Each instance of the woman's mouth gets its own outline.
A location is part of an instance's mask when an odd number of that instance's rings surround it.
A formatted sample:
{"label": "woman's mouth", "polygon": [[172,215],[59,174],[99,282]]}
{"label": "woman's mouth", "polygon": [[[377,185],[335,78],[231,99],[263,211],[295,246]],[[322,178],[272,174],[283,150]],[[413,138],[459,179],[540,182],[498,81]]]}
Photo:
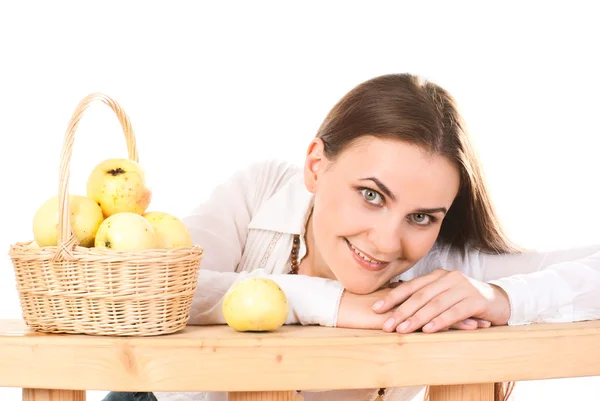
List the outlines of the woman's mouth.
{"label": "woman's mouth", "polygon": [[369,255],[352,245],[346,238],[346,242],[350,251],[351,251],[352,255],[359,265],[367,270],[372,271],[379,271],[383,269],[389,265],[389,262],[380,261],[373,258]]}

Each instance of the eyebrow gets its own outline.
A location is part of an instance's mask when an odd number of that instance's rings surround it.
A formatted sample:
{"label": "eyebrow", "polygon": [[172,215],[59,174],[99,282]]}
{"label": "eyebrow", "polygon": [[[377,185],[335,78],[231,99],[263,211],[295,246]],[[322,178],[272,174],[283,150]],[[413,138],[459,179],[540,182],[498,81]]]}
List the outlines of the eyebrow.
{"label": "eyebrow", "polygon": [[[379,190],[387,196],[394,201],[396,201],[395,197],[386,185],[381,182],[378,178],[374,177],[367,177],[359,180],[363,181],[371,181],[377,186]],[[447,214],[447,207],[439,207],[437,208],[425,208],[416,210],[414,213],[430,214],[441,213]]]}
{"label": "eyebrow", "polygon": [[414,213],[425,214],[433,214],[441,212],[445,214],[447,214],[447,209],[444,207],[440,207],[440,208],[420,209],[415,211]]}
{"label": "eyebrow", "polygon": [[394,201],[396,200],[395,196],[392,193],[387,186],[383,184],[380,180],[375,177],[366,177],[359,180],[364,181],[368,180],[373,182],[379,189],[383,193]]}

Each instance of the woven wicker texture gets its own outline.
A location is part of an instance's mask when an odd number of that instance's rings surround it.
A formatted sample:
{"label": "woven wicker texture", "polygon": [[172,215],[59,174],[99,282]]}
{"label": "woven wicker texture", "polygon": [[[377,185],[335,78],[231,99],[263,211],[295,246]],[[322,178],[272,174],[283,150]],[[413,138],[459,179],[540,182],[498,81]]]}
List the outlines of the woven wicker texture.
{"label": "woven wicker texture", "polygon": [[24,320],[28,326],[38,332],[127,336],[158,335],[172,333],[184,328],[188,320],[203,252],[202,248],[197,245],[168,249],[155,249],[139,251],[117,251],[108,249],[80,247],[71,229],[68,189],[69,185],[69,170],[75,131],[84,112],[93,101],[101,101],[113,110],[121,123],[127,143],[129,159],[138,161],[135,137],[129,119],[117,102],[104,94],[94,93],[84,98],[77,107],[71,119],[65,134],[61,158],[59,180],[59,235],[58,245],[39,248],[30,245],[34,241],[17,243],[10,246],[9,255],[12,261]]}

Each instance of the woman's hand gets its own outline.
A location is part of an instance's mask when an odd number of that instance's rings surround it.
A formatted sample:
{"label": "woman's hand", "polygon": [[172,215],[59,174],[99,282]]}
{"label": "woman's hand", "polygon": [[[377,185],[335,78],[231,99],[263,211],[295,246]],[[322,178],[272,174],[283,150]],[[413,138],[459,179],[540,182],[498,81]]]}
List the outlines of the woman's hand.
{"label": "woman's hand", "polygon": [[[372,293],[365,295],[356,294],[346,291],[343,292],[338,312],[338,317],[336,327],[363,329],[381,329],[384,324],[389,318],[393,317],[395,312],[391,309],[386,312],[382,310],[375,312],[373,309],[373,304],[380,299],[388,299],[393,296],[393,291],[400,284],[394,283],[388,287],[380,289]],[[490,323],[484,320],[472,319],[468,319],[465,321],[459,321],[449,327],[459,329],[471,329],[479,327],[489,327]]]}
{"label": "woman's hand", "polygon": [[378,300],[389,296],[393,288],[384,288],[366,295],[360,295],[349,292],[345,290],[342,295],[338,312],[338,317],[336,327],[364,329],[380,329],[386,320],[392,316],[392,312],[383,313],[374,313],[372,305]]}
{"label": "woman's hand", "polygon": [[382,327],[384,331],[391,332],[408,333],[422,328],[423,332],[437,332],[451,327],[463,329],[486,327],[482,320],[488,322],[492,325],[506,325],[510,317],[510,302],[505,292],[499,287],[477,281],[464,275],[458,271],[448,271],[439,269],[431,273],[399,284],[373,305],[373,309],[376,313],[386,317],[385,321]]}

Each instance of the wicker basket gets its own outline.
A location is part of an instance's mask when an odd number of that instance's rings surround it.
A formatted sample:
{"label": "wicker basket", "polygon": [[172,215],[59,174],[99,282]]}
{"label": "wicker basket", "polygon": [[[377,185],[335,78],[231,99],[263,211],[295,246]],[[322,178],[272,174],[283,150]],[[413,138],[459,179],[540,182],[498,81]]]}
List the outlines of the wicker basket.
{"label": "wicker basket", "polygon": [[74,112],[65,135],[61,158],[59,181],[59,234],[58,246],[40,247],[31,246],[34,241],[11,244],[9,254],[14,267],[23,318],[28,326],[38,332],[125,336],[143,336],[173,333],[185,327],[188,320],[203,252],[199,246],[181,247],[174,249],[157,249],[138,251],[118,251],[80,246],[71,230],[68,190],[69,184],[69,169],[75,131],[84,112],[92,102],[98,100],[107,105],[116,113],[126,137],[130,160],[138,161],[135,138],[128,118],[119,105],[105,94],[93,93],[83,99]]}

